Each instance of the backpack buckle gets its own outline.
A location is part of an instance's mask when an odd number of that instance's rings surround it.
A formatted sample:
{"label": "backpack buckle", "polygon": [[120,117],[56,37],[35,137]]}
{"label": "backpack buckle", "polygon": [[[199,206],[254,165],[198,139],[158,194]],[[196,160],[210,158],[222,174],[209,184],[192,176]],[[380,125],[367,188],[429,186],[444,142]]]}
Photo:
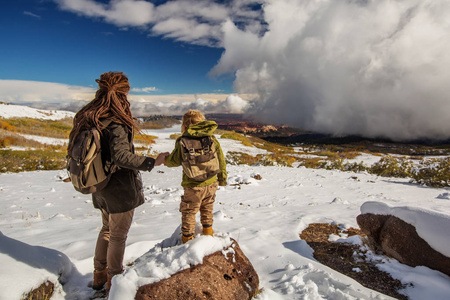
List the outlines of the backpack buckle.
{"label": "backpack buckle", "polygon": [[204,145],[203,148],[203,153],[207,154],[208,153],[210,152],[210,146],[208,145]]}

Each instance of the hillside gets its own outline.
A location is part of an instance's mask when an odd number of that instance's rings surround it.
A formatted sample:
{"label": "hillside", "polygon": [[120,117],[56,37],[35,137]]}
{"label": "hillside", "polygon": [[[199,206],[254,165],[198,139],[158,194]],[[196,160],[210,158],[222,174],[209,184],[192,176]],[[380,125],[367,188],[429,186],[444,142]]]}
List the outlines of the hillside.
{"label": "hillside", "polygon": [[[344,171],[332,168],[331,162],[344,161],[369,166],[378,164],[379,170],[390,170],[381,168],[380,160],[385,158],[384,162],[402,157],[358,152],[351,158],[337,156],[332,152],[318,148],[284,147],[256,138],[231,132],[219,131],[217,136],[227,157],[229,178],[228,185],[219,189],[214,207],[214,227],[216,234],[214,238],[198,236],[191,244],[174,245],[162,253],[158,245],[163,241],[178,236],[180,223],[179,200],[182,193],[180,168],[157,167],[151,173],[143,173],[145,204],[136,209],[134,220],[130,231],[125,255],[126,271],[123,276],[116,278],[109,299],[125,300],[139,283],[157,279],[178,270],[172,266],[171,254],[182,253],[184,261],[197,261],[209,246],[229,237],[235,238],[259,274],[261,293],[257,296],[257,300],[290,299],[391,299],[320,263],[313,256],[313,251],[299,235],[311,224],[322,223],[336,225],[343,230],[357,226],[356,219],[362,205],[369,201],[383,203],[399,209],[418,207],[422,210],[446,216],[443,223],[430,224],[420,217],[416,221],[419,227],[430,225],[424,238],[434,241],[435,246],[450,249],[446,233],[434,228],[449,228],[450,199],[448,187],[428,187],[411,182],[410,178],[394,177],[385,172],[382,177],[366,171]],[[99,211],[93,208],[90,196],[77,193],[71,185],[62,181],[68,174],[61,168],[51,170],[0,174],[0,209],[2,217],[0,221],[0,262],[3,268],[0,277],[0,299],[18,299],[47,279],[56,283],[53,299],[88,299],[96,296],[88,286],[92,276],[92,262],[94,247],[101,221]],[[447,299],[450,292],[450,277],[424,267],[413,268],[403,265],[392,259],[369,252],[364,263],[371,263],[401,282],[402,287],[398,292],[410,299]],[[179,132],[179,124],[171,128],[145,130],[146,136],[153,136],[154,140],[144,152],[151,154],[173,150],[174,135]],[[361,239],[342,235],[329,238],[352,243],[363,248]],[[308,168],[303,164],[311,159],[327,162],[330,167]],[[139,265],[132,266],[133,261],[145,254],[152,271]],[[38,141],[45,142],[45,137],[33,136]],[[19,153],[25,150],[0,150]],[[179,268],[187,267],[180,262]]]}

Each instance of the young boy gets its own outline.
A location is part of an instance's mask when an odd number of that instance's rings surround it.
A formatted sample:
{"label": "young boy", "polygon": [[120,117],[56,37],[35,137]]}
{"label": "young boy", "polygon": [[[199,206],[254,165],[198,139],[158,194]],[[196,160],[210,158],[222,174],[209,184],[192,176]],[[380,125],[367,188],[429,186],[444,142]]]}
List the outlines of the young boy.
{"label": "young boy", "polygon": [[183,166],[183,175],[181,184],[184,189],[184,194],[181,198],[180,211],[182,214],[182,242],[185,243],[193,238],[195,231],[196,220],[195,219],[196,213],[200,210],[201,221],[204,235],[213,235],[213,204],[215,200],[215,195],[218,185],[226,187],[227,181],[226,161],[218,141],[213,134],[218,125],[213,121],[207,121],[201,112],[197,110],[189,110],[183,115],[181,130],[182,136],[176,140],[174,151],[165,159],[165,166],[172,167]]}

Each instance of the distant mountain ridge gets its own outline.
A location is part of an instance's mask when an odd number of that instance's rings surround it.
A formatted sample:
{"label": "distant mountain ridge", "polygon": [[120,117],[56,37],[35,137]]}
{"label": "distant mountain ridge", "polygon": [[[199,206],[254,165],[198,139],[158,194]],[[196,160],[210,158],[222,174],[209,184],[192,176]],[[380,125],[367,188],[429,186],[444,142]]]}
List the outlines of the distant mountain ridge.
{"label": "distant mountain ridge", "polygon": [[72,118],[76,115],[74,112],[58,110],[50,110],[38,109],[26,106],[2,103],[0,103],[0,118],[6,118],[4,119],[13,118],[30,118],[48,120],[59,120],[67,118]]}

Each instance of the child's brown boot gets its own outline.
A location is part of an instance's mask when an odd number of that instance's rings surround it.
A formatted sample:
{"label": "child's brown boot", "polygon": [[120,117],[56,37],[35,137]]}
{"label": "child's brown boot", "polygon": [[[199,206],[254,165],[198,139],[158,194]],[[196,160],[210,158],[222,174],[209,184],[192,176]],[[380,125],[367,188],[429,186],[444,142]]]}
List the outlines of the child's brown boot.
{"label": "child's brown boot", "polygon": [[92,288],[95,290],[101,290],[106,282],[107,282],[107,268],[103,269],[105,270],[99,271],[94,270],[94,278]]}
{"label": "child's brown boot", "polygon": [[203,227],[203,233],[204,235],[208,235],[213,236],[214,232],[212,226],[208,226],[210,227]]}
{"label": "child's brown boot", "polygon": [[193,239],[193,234],[192,234],[188,236],[186,236],[183,234],[181,238],[183,243],[183,244],[187,242],[188,242],[188,241]]}

